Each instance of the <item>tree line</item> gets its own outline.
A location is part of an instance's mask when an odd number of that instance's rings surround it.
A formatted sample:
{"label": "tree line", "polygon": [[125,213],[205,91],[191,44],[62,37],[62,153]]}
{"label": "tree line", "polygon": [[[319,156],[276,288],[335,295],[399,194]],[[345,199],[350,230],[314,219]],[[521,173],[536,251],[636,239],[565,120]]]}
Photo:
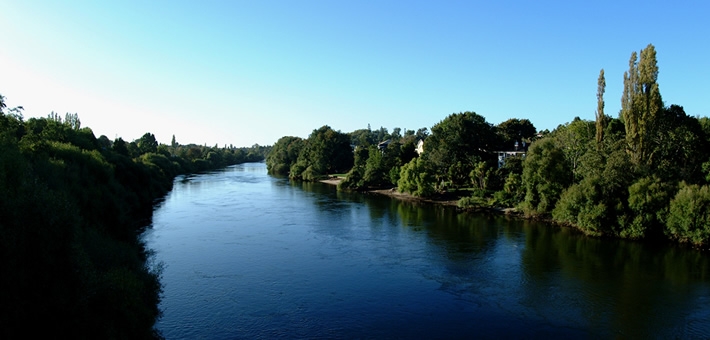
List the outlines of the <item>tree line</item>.
{"label": "tree line", "polygon": [[650,44],[638,53],[632,52],[629,62],[629,68],[623,75],[622,107],[617,118],[612,118],[604,113],[605,74],[601,70],[598,80],[596,121],[577,120],[557,128],[548,138],[533,144],[524,165],[525,197],[520,206],[526,214],[548,216],[556,221],[575,226],[589,235],[620,237],[629,239],[662,238],[703,247],[710,243],[710,193],[708,186],[710,178],[710,120],[706,117],[699,118],[686,114],[681,105],[664,105],[657,80],[659,71],[655,47]]}
{"label": "tree line", "polygon": [[[606,80],[603,68],[597,79],[597,102],[594,121],[575,118],[551,131],[538,131],[529,120],[513,118],[496,125],[487,122],[484,117],[474,112],[453,113],[431,128],[388,134],[386,129],[375,130],[365,129],[343,134],[326,126],[316,130],[306,139],[286,136],[278,140],[266,160],[269,173],[288,174],[292,179],[316,180],[338,173],[347,178],[337,187],[341,190],[362,190],[389,187],[418,196],[430,197],[453,192],[460,196],[459,207],[464,209],[513,207],[529,217],[544,218],[575,227],[589,235],[639,239],[664,239],[705,248],[710,241],[710,118],[687,115],[681,105],[665,105],[661,97],[655,47],[650,44],[639,52],[631,53],[628,69],[623,76],[622,108],[615,119],[604,112]],[[496,151],[519,151],[518,156],[499,160]],[[423,153],[413,152],[419,141],[423,141]]]}
{"label": "tree line", "polygon": [[250,148],[218,147],[178,144],[173,137],[172,145],[159,144],[151,132],[130,143],[118,138],[112,141],[105,136],[96,137],[90,128],[82,127],[78,114],[67,114],[63,117],[53,112],[48,117],[24,119],[21,107],[9,108],[0,94],[0,260],[0,302],[0,338],[12,338],[60,334],[73,338],[148,338],[161,337],[152,328],[160,313],[158,306],[162,289],[160,280],[161,266],[151,262],[151,254],[139,240],[140,231],[149,223],[154,202],[169,191],[177,175],[220,168],[231,164],[262,160],[269,148],[256,145]]}
{"label": "tree line", "polygon": [[[397,186],[401,190],[420,196],[430,196],[444,191],[470,187],[473,181],[480,192],[492,188],[502,183],[499,177],[505,178],[510,171],[522,174],[521,159],[511,159],[502,169],[497,169],[497,157],[493,150],[514,150],[516,144],[521,151],[538,136],[535,126],[527,119],[510,119],[496,126],[486,122],[485,118],[473,112],[464,112],[451,115],[434,126],[430,132],[428,128],[421,128],[416,131],[396,128],[390,134],[384,126],[378,130],[362,129],[347,133],[336,131],[327,125],[313,131],[307,139],[290,136],[280,138],[273,146],[266,160],[268,173],[286,175],[290,178],[313,181],[327,178],[334,174],[344,175],[345,179],[338,187],[342,190],[362,190]],[[420,142],[423,142],[423,152],[417,151]]]}

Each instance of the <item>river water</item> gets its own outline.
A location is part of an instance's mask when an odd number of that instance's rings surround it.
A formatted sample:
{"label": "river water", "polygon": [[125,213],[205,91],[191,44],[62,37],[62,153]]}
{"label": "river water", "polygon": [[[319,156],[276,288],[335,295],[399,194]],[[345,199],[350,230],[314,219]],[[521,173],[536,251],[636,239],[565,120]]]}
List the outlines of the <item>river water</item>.
{"label": "river water", "polygon": [[143,236],[149,248],[155,251],[155,260],[163,264],[163,316],[156,326],[167,339],[380,338],[428,339],[521,337],[541,338],[710,338],[710,254],[690,249],[584,237],[570,229],[503,217],[457,213],[453,208],[403,201],[375,195],[338,193],[334,187],[319,183],[297,183],[267,175],[264,163],[250,163],[230,167],[222,171],[177,179],[173,190],[154,211],[153,222]]}

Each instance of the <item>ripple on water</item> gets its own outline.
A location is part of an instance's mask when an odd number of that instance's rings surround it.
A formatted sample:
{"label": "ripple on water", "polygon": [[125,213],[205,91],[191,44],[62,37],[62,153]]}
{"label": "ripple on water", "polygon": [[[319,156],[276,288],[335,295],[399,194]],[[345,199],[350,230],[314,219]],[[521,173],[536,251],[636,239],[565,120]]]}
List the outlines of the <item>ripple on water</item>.
{"label": "ripple on water", "polygon": [[[576,338],[653,337],[710,338],[708,279],[697,273],[710,272],[708,261],[701,256],[683,256],[683,250],[664,253],[625,243],[602,243],[530,221],[520,222],[503,218],[462,215],[427,205],[413,205],[385,198],[336,193],[332,187],[301,185],[267,176],[264,164],[251,164],[177,181],[174,189],[154,213],[153,226],[144,236],[149,247],[157,251],[156,261],[165,263],[163,308],[165,316],[156,324],[168,339],[377,338]],[[685,276],[677,270],[667,274],[634,266],[653,263],[664,268],[692,267],[696,274]],[[681,275],[670,280],[662,275]],[[683,263],[693,258],[692,266]]]}

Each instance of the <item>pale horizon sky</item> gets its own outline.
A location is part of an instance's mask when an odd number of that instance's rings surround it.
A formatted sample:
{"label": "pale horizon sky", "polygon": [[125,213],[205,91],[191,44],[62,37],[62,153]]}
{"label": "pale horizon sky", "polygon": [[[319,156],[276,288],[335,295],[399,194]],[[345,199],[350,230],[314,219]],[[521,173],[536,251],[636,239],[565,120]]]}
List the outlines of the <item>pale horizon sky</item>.
{"label": "pale horizon sky", "polygon": [[325,124],[345,133],[364,128],[430,128],[453,112],[475,111],[494,125],[511,118],[530,119],[539,130],[552,129],[577,117],[595,119],[597,77],[602,67],[606,75],[606,115],[618,116],[623,78],[631,53],[654,43],[657,51],[660,90],[666,105],[679,104],[692,116],[709,116],[710,36],[710,3],[703,1],[596,1],[214,1],[0,1],[0,93],[6,97],[8,107],[25,106],[24,117],[46,117],[50,112],[78,114],[83,126],[91,127],[96,136],[133,140],[150,131],[161,143],[169,143],[173,134],[181,144],[232,145],[236,146],[271,145],[284,135],[304,137]]}

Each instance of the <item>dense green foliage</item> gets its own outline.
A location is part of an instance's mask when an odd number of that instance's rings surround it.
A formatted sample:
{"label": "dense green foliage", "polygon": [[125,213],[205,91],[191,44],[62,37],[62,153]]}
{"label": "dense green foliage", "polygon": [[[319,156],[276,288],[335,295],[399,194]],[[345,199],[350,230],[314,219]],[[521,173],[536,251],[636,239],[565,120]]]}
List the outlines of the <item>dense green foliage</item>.
{"label": "dense green foliage", "polygon": [[[384,127],[378,130],[362,129],[350,133],[350,145],[354,147],[352,167],[338,189],[357,190],[396,186],[399,191],[425,197],[441,194],[461,197],[462,192],[472,193],[458,202],[461,208],[515,207],[527,216],[548,218],[578,228],[588,235],[617,237],[633,239],[664,238],[705,247],[709,245],[710,225],[707,220],[706,205],[710,168],[710,118],[688,116],[680,105],[665,106],[660,93],[655,46],[649,45],[638,54],[633,52],[623,79],[622,108],[617,119],[604,114],[605,74],[601,68],[597,81],[597,102],[594,122],[576,118],[550,132],[539,133],[528,119],[510,119],[495,126],[474,112],[453,113],[433,126],[430,135],[426,128],[417,131],[396,129],[390,134]],[[272,169],[291,169],[291,178],[316,179],[308,171],[320,152],[333,148],[310,149],[308,154],[295,137],[283,137],[274,148],[280,152],[272,156]],[[415,145],[424,141],[422,154],[414,152]],[[315,174],[333,173],[320,166]],[[303,145],[310,144],[318,129]]]}
{"label": "dense green foliage", "polygon": [[467,185],[470,171],[481,161],[493,161],[493,156],[491,152],[498,148],[499,144],[494,126],[486,121],[485,118],[473,112],[466,112],[451,115],[432,127],[432,133],[424,145],[425,157],[433,169],[438,182],[449,182],[454,188]]}
{"label": "dense green foliage", "polygon": [[671,202],[667,219],[667,223],[666,234],[672,239],[697,245],[707,245],[710,241],[710,188],[706,185],[701,186],[697,185],[683,185]]}
{"label": "dense green foliage", "polygon": [[[353,164],[353,158],[352,149],[350,145],[350,137],[346,134],[334,130],[327,125],[313,131],[305,142],[298,155],[297,161],[290,166],[289,176],[292,178],[301,179],[309,181],[315,181],[329,174],[344,172],[350,169]],[[266,166],[273,166],[273,163],[269,162]]]}
{"label": "dense green foliage", "polygon": [[563,150],[556,145],[552,139],[547,138],[532,144],[526,156],[522,179],[526,189],[525,199],[522,206],[527,213],[540,214],[550,212],[556,203],[565,187],[571,183],[572,177],[571,169],[568,162],[565,159]]}
{"label": "dense green foliage", "polygon": [[598,79],[597,100],[597,109],[595,112],[596,143],[598,148],[600,147],[603,139],[604,132],[604,128],[607,122],[607,117],[604,113],[605,102],[603,97],[605,92],[606,86],[606,82],[604,74],[604,69],[601,69]]}
{"label": "dense green foliage", "polygon": [[138,233],[149,221],[154,201],[170,190],[175,176],[187,172],[212,169],[242,161],[260,159],[259,153],[268,151],[260,147],[245,149],[171,145],[160,145],[150,132],[135,142],[127,143],[120,139],[112,142],[104,136],[97,139],[89,128],[82,128],[77,114],[67,114],[64,120],[53,112],[48,118],[34,118],[24,121],[19,107],[7,110],[0,95],[0,259],[0,302],[0,338],[56,337],[108,339],[157,337],[152,326],[160,314],[158,307],[161,290],[159,264],[151,263],[151,255],[138,240]]}
{"label": "dense green foliage", "polygon": [[657,81],[659,70],[657,64],[655,47],[650,44],[640,52],[640,59],[637,59],[637,53],[633,52],[629,61],[629,70],[624,73],[624,91],[622,97],[622,106],[621,117],[625,123],[626,131],[627,149],[631,157],[632,163],[638,166],[647,166],[653,161],[654,137],[659,127],[658,122],[658,117],[663,109],[663,103]]}
{"label": "dense green foliage", "polygon": [[360,190],[365,188],[388,187],[396,183],[400,176],[399,168],[417,156],[415,151],[417,138],[425,138],[428,134],[426,127],[417,131],[405,130],[403,136],[401,129],[395,128],[391,134],[385,127],[378,130],[360,129],[348,134],[333,130],[327,125],[313,131],[306,140],[296,137],[282,137],[274,145],[266,158],[267,168],[270,174],[288,174],[290,178],[309,181],[314,181],[326,178],[331,175],[347,173],[347,178],[340,187],[345,190]]}
{"label": "dense green foliage", "polygon": [[434,177],[431,170],[427,166],[426,161],[421,158],[415,158],[403,166],[401,170],[400,178],[397,184],[400,190],[404,192],[408,192],[416,196],[431,196],[434,192]]}
{"label": "dense green foliage", "polygon": [[[709,153],[707,118],[700,119],[687,115],[680,105],[663,106],[657,80],[658,71],[653,44],[641,51],[641,59],[637,61],[637,53],[632,54],[629,71],[624,75],[623,106],[618,120],[598,117],[596,123],[576,119],[570,124],[562,125],[549,136],[533,144],[525,161],[523,182],[526,186],[526,199],[521,205],[526,214],[551,216],[554,220],[572,225],[591,235],[602,235],[633,239],[666,237],[676,241],[701,246],[707,246],[710,227],[706,222],[705,197],[708,187]],[[601,98],[604,84],[603,70],[599,79],[598,110],[604,107]],[[549,165],[561,163],[560,151],[563,155],[567,171],[556,171]],[[558,153],[543,153],[537,152],[543,145],[545,149],[557,149]],[[546,201],[542,199],[548,192],[553,199]]]}
{"label": "dense green foliage", "polygon": [[495,127],[495,131],[499,136],[500,142],[501,144],[496,146],[496,149],[503,150],[512,147],[517,142],[521,143],[524,142],[528,143],[534,139],[537,131],[533,124],[527,119],[519,119],[513,118],[500,123],[500,124]]}
{"label": "dense green foliage", "polygon": [[295,164],[302,149],[305,144],[304,140],[298,137],[285,136],[279,139],[273,146],[270,152],[266,158],[267,169],[269,173],[287,175],[292,165]]}

